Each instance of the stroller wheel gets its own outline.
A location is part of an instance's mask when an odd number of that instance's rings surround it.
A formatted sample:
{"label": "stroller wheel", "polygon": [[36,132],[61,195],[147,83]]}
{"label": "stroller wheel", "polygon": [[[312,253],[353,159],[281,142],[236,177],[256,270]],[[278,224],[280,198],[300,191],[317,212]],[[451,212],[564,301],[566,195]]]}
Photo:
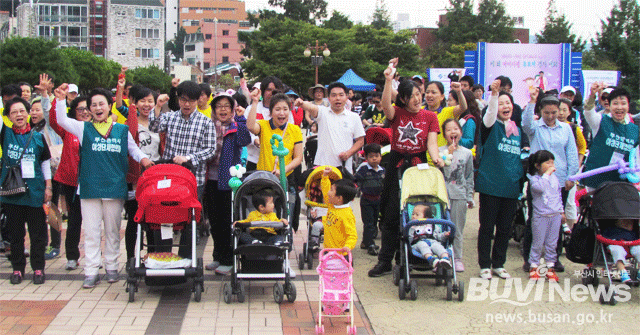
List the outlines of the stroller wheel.
{"label": "stroller wheel", "polygon": [[135,283],[129,282],[127,285],[127,290],[129,294],[129,302],[134,302],[135,300],[135,295],[136,287]]}
{"label": "stroller wheel", "polygon": [[[617,299],[614,298],[618,295],[617,294],[614,286],[610,287],[606,284],[604,291],[600,296],[600,303],[603,304],[608,304],[613,306],[617,304]],[[608,292],[609,292],[610,288],[612,291],[609,296]]]}
{"label": "stroller wheel", "polygon": [[323,334],[325,333],[324,328],[324,326],[322,325],[316,325],[315,330],[317,335],[318,334]]}
{"label": "stroller wheel", "polygon": [[284,289],[282,284],[278,282],[276,284],[275,282],[273,289],[273,293],[274,301],[279,304],[283,302],[284,296]]}
{"label": "stroller wheel", "polygon": [[398,291],[398,296],[400,300],[405,300],[406,296],[406,286],[404,278],[399,280]]}
{"label": "stroller wheel", "polygon": [[313,267],[313,253],[309,252],[306,257],[307,269],[312,269]]}
{"label": "stroller wheel", "polygon": [[417,280],[411,280],[410,283],[410,297],[412,301],[413,301],[417,300],[418,290]]}
{"label": "stroller wheel", "polygon": [[441,267],[439,267],[436,272],[436,276],[435,283],[436,286],[441,286],[443,281],[443,275],[444,277],[443,270]]}
{"label": "stroller wheel", "polygon": [[290,302],[295,302],[297,295],[296,287],[294,283],[293,282],[289,282],[288,286],[286,289],[287,300]]}
{"label": "stroller wheel", "polygon": [[399,285],[399,281],[401,276],[400,271],[401,273],[401,267],[398,265],[394,265],[392,273],[393,277],[393,281],[394,285],[398,286]]}
{"label": "stroller wheel", "polygon": [[194,285],[194,301],[196,302],[200,302],[203,290],[203,284],[199,282],[196,282]]}
{"label": "stroller wheel", "polygon": [[305,265],[305,258],[303,254],[304,253],[300,253],[299,255],[298,253],[298,266],[299,270],[303,270]]}
{"label": "stroller wheel", "polygon": [[463,281],[459,281],[458,284],[458,301],[462,302],[463,300],[464,302],[464,283]]}
{"label": "stroller wheel", "polygon": [[223,286],[223,298],[225,302],[225,303],[230,304],[232,295],[232,290],[231,285],[227,282],[225,282]]}
{"label": "stroller wheel", "polygon": [[582,284],[585,285],[589,285],[598,286],[599,282],[599,278],[597,276],[596,270],[593,268],[587,268],[582,271]]}
{"label": "stroller wheel", "polygon": [[243,303],[245,301],[246,295],[246,290],[245,283],[240,279],[238,279],[237,282],[237,299],[239,303]]}
{"label": "stroller wheel", "polygon": [[357,334],[357,330],[356,326],[347,326],[347,334],[351,335],[355,335]]}
{"label": "stroller wheel", "polygon": [[453,295],[453,281],[451,280],[447,280],[446,286],[447,284],[446,300],[448,301],[452,301]]}

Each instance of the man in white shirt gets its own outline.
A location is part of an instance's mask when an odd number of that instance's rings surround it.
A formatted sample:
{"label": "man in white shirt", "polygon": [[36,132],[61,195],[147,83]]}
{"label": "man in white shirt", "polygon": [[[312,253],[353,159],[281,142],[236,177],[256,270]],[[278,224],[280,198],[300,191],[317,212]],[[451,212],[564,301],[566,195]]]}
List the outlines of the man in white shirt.
{"label": "man in white shirt", "polygon": [[315,118],[318,124],[318,147],[315,158],[314,165],[327,165],[340,167],[344,164],[347,171],[353,174],[352,167],[352,156],[363,147],[365,133],[362,124],[358,115],[346,109],[347,93],[347,89],[345,85],[341,83],[335,82],[328,86],[330,107],[317,106],[309,102],[305,102],[300,99],[296,100],[295,105],[302,108],[309,113],[311,117]]}

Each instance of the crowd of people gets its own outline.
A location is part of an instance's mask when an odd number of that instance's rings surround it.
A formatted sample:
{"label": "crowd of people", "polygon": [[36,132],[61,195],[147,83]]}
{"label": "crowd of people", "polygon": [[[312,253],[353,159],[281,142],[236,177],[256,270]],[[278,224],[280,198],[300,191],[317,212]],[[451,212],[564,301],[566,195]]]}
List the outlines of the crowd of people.
{"label": "crowd of people", "polygon": [[[136,182],[142,171],[160,161],[193,166],[199,201],[203,204],[213,240],[213,256],[205,269],[227,275],[232,267],[230,167],[246,162],[247,171],[262,170],[280,176],[279,164],[268,143],[274,133],[280,135],[288,154],[284,159],[286,179],[295,196],[291,223],[283,220],[297,231],[301,205],[297,187],[304,183],[302,170],[319,166],[337,167],[344,177],[330,185],[327,177],[322,179],[322,191],[330,210],[324,222],[325,245],[346,250],[357,246],[356,224],[350,203],[359,188],[363,232],[360,247],[379,260],[367,275],[375,278],[391,272],[393,260],[399,258],[400,180],[403,166],[428,163],[442,170],[446,182],[452,221],[457,227],[454,240],[455,264],[450,264],[447,250],[414,245],[427,259],[465,271],[464,264],[473,258],[462,250],[467,209],[475,207],[474,192],[479,192],[479,229],[476,255],[482,279],[511,277],[504,266],[513,222],[524,181],[529,180],[528,195],[532,214],[523,245],[523,268],[534,279],[539,279],[539,267],[547,265],[546,278],[558,281],[557,273],[564,270],[558,257],[562,250],[562,235],[568,233],[577,216],[573,199],[577,186],[567,177],[602,167],[619,158],[629,161],[630,153],[638,148],[638,129],[629,113],[630,94],[622,88],[611,88],[595,82],[583,106],[573,86],[547,92],[540,86],[530,88],[530,100],[523,109],[513,101],[510,78],[500,76],[490,84],[488,98],[470,75],[455,79],[447,96],[441,81],[425,81],[422,76],[398,78],[396,57],[384,72],[385,86],[377,91],[357,93],[338,82],[310,87],[306,101],[274,76],[264,77],[249,88],[243,78],[237,91],[212,92],[210,85],[173,79],[170,92],[162,93],[126,81],[126,68],[122,69],[114,95],[110,90],[96,89],[81,95],[75,84],[61,84],[56,89],[46,74],[33,89],[27,82],[2,87],[4,125],[0,130],[2,150],[2,209],[7,219],[1,234],[13,268],[10,283],[21,284],[26,268],[25,222],[31,239],[29,253],[34,285],[45,282],[45,260],[60,256],[61,233],[56,229],[47,230],[46,211],[63,207],[67,221],[65,247],[67,271],[79,267],[81,231],[84,235],[84,288],[94,288],[100,281],[99,268],[104,267],[108,283],[118,282],[122,212],[126,212],[125,245],[128,260],[136,253]],[[365,129],[388,128],[390,145],[385,164],[380,163],[384,151],[378,143],[365,143]],[[580,187],[596,188],[605,181],[621,180],[615,171],[583,179]],[[273,197],[266,194],[256,198],[256,218],[273,214]],[[246,244],[271,240],[269,235],[243,235]],[[304,163],[306,143],[317,139],[317,148]],[[11,189],[18,170],[27,187]],[[531,152],[528,167],[521,164],[523,149]],[[181,234],[181,245],[190,246],[192,234]],[[158,233],[146,239],[169,245]],[[421,208],[413,214],[430,217],[430,208]],[[177,254],[190,258],[190,248],[184,247]],[[374,242],[380,231],[380,247]],[[361,157],[362,163],[354,163],[354,157]],[[106,241],[101,247],[101,229]]]}

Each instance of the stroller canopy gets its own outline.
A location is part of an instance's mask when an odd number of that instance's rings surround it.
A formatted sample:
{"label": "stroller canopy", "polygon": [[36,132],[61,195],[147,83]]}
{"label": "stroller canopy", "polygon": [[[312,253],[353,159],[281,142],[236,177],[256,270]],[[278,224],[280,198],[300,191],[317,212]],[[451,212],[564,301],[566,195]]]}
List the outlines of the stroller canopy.
{"label": "stroller canopy", "polygon": [[608,182],[599,187],[595,192],[593,196],[592,207],[592,217],[595,219],[640,219],[640,196],[637,189],[631,184],[626,182]]}
{"label": "stroller canopy", "polygon": [[438,168],[431,167],[421,170],[417,167],[411,167],[404,172],[402,179],[401,199],[402,207],[404,208],[411,197],[424,196],[432,196],[436,198],[441,202],[449,206],[448,201],[448,197],[444,177]]}
{"label": "stroller canopy", "polygon": [[244,179],[243,183],[238,189],[234,197],[233,211],[234,215],[233,221],[244,219],[248,213],[247,209],[252,209],[253,207],[251,200],[253,195],[263,190],[268,189],[274,193],[274,203],[275,207],[274,211],[279,218],[287,218],[286,195],[284,190],[280,183],[279,178],[270,172],[266,171],[255,171]]}

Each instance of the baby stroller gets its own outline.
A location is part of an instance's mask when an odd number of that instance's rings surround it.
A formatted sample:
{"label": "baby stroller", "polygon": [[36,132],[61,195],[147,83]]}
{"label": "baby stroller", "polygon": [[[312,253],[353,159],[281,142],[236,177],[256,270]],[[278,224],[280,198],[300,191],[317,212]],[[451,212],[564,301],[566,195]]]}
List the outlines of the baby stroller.
{"label": "baby stroller", "polygon": [[317,134],[314,134],[310,133],[313,135],[309,135],[306,139],[304,151],[303,155],[305,163],[306,168],[308,169],[314,166],[313,162],[314,163],[315,156],[317,151],[317,147],[318,143]]}
{"label": "baby stroller", "polygon": [[[136,194],[139,205],[134,221],[138,221],[135,256],[127,261],[127,291],[129,295],[129,302],[133,302],[139,279],[144,277],[147,285],[152,285],[157,281],[149,280],[149,277],[183,277],[176,282],[184,282],[188,278],[194,278],[193,283],[194,300],[199,303],[203,289],[203,259],[196,256],[196,224],[200,221],[202,207],[198,200],[196,179],[189,169],[181,166],[170,164],[159,164],[147,169],[139,179]],[[164,235],[173,236],[173,231],[182,231],[182,233],[188,233],[185,228],[190,221],[191,225],[191,260],[183,259],[179,267],[171,268],[170,264],[163,268],[147,268],[141,257],[142,229],[148,234],[159,231]],[[181,245],[158,245],[158,241],[154,241],[154,245],[142,245],[156,248],[180,246]]]}
{"label": "baby stroller", "polygon": [[[455,264],[455,257],[452,246],[455,235],[455,225],[449,219],[448,197],[443,175],[438,169],[432,168],[421,169],[420,167],[411,167],[405,171],[401,180],[401,200],[402,216],[400,229],[401,233],[401,260],[400,265],[395,265],[393,269],[393,283],[398,286],[399,299],[404,300],[408,292],[412,301],[417,299],[418,288],[417,281],[413,278],[435,278],[437,287],[445,282],[447,287],[446,298],[450,302],[454,293],[458,295],[458,301],[464,301],[464,281],[457,281],[456,272],[451,269],[445,270],[441,267],[437,267],[437,272],[433,274],[424,272],[433,270],[423,255],[412,249],[409,237],[409,230],[412,226],[429,224],[441,226],[443,232],[450,231],[449,237],[443,244],[450,256],[451,263]],[[420,204],[426,204],[431,207],[433,214],[433,219],[419,220],[411,220],[412,213],[414,206]],[[411,273],[414,270],[422,272],[422,274]]]}
{"label": "baby stroller", "polygon": [[[600,186],[591,196],[587,194],[580,199],[581,211],[580,224],[587,223],[595,234],[593,250],[593,259],[582,272],[582,284],[587,285],[599,286],[599,274],[603,274],[608,278],[608,283],[605,287],[605,292],[609,292],[609,288],[614,288],[611,270],[616,269],[607,246],[612,245],[622,246],[626,249],[629,262],[628,270],[632,280],[637,286],[638,280],[637,276],[639,264],[629,252],[629,247],[640,245],[640,240],[628,241],[611,240],[601,235],[603,229],[613,226],[618,219],[635,219],[634,229],[638,230],[638,221],[640,217],[640,196],[637,190],[632,184],[625,182],[607,182]],[[612,294],[600,294],[600,303],[614,305],[617,303],[615,288]],[[605,267],[602,273],[598,268]],[[578,233],[581,229],[574,229]],[[572,244],[575,239],[572,237]]]}
{"label": "baby stroller", "polygon": [[[296,288],[290,277],[288,254],[292,247],[292,231],[290,226],[285,226],[280,222],[251,222],[246,224],[239,223],[232,229],[234,254],[230,283],[226,282],[223,287],[223,298],[226,303],[230,303],[232,296],[236,295],[238,302],[244,302],[246,293],[245,285],[243,280],[276,280],[273,289],[273,295],[276,303],[282,303],[285,293],[289,302],[294,302],[296,298]],[[274,211],[279,218],[287,218],[291,222],[287,205],[287,194],[276,175],[266,171],[255,171],[246,177],[235,193],[233,201],[233,222],[244,219],[254,210],[251,199],[254,194],[267,189],[273,191],[275,207]],[[270,227],[276,229],[279,235],[283,236],[283,242],[278,245],[259,244],[239,245],[239,236],[241,232],[250,227]],[[284,286],[278,281],[284,279]]]}
{"label": "baby stroller", "polygon": [[[525,175],[522,180],[523,181],[521,187],[522,191],[518,198],[516,213],[513,220],[512,229],[512,238],[517,242],[521,242],[524,237],[527,226],[531,222],[528,222],[529,218],[528,193],[528,182]],[[528,171],[528,166],[529,150],[522,150],[521,155],[521,163],[523,167],[523,171]]]}
{"label": "baby stroller", "polygon": [[[375,143],[379,144],[382,148],[382,159],[380,165],[384,167],[387,164],[389,156],[387,155],[390,151],[390,147],[392,134],[392,128],[371,127],[366,130],[365,137],[365,143]],[[366,157],[362,157],[361,163],[366,159]]]}
{"label": "baby stroller", "polygon": [[340,249],[322,249],[319,254],[319,266],[316,268],[319,275],[319,299],[318,322],[315,329],[317,334],[324,334],[325,332],[322,322],[322,317],[347,317],[348,323],[351,323],[347,327],[347,334],[356,334],[357,330],[354,324],[353,283],[353,278],[352,255],[350,250],[347,255],[348,261],[342,254]]}
{"label": "baby stroller", "polygon": [[[308,227],[307,241],[303,243],[303,247],[302,251],[298,256],[298,266],[300,270],[304,270],[304,265],[307,264],[307,269],[312,269],[313,265],[314,254],[320,250],[319,243],[311,248],[308,242],[312,239],[312,228],[314,223],[322,221],[322,217],[326,215],[327,211],[327,204],[324,203],[322,192],[320,188],[320,183],[326,166],[318,166],[308,176],[305,183],[305,193],[306,197],[305,204],[307,208],[307,229]],[[331,167],[332,171],[329,177],[332,181],[343,178],[341,172],[336,167]],[[317,214],[315,218],[310,214],[313,209]]]}

